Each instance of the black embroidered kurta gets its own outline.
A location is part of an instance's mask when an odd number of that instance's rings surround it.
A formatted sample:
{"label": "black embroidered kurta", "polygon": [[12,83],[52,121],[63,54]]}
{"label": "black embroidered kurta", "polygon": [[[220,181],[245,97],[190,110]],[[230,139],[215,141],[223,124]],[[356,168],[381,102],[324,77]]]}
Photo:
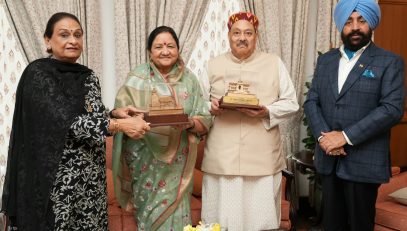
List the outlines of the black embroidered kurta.
{"label": "black embroidered kurta", "polygon": [[79,64],[71,64],[48,58],[34,61],[25,69],[17,89],[16,102],[10,145],[5,185],[4,185],[2,210],[11,218],[12,224],[21,230],[107,230],[105,161],[104,142],[105,137],[108,133],[108,116],[101,101],[99,84],[97,78],[91,70]]}

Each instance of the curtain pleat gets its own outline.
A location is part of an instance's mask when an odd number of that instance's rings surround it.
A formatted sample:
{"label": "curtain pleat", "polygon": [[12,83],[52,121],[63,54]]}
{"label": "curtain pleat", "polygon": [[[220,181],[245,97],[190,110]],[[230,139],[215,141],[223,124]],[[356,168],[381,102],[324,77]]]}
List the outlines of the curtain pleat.
{"label": "curtain pleat", "polygon": [[[333,19],[333,14],[336,4],[339,0],[318,0],[318,11],[317,22],[318,20],[317,28],[316,47],[316,51],[318,51],[324,53],[328,51],[332,48],[339,47],[341,43],[340,34],[337,29],[335,23]],[[316,52],[315,59],[318,57],[318,53]]]}

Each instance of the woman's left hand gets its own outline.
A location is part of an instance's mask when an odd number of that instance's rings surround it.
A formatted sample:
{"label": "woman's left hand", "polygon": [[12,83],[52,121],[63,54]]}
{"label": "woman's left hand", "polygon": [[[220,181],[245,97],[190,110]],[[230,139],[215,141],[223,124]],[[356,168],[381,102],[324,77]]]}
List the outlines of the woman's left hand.
{"label": "woman's left hand", "polygon": [[133,106],[130,105],[125,107],[114,109],[111,113],[114,118],[122,119],[125,118],[129,118],[133,116],[141,114],[142,115],[143,115],[143,111],[138,109]]}

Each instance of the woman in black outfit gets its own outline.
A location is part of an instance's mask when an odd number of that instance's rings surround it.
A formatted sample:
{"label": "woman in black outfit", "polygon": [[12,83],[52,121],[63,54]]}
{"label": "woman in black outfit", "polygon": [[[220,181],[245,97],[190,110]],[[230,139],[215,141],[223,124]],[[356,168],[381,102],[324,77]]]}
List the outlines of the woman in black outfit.
{"label": "woman in black outfit", "polygon": [[104,142],[107,136],[120,131],[135,139],[142,137],[150,128],[134,107],[121,108],[108,112],[102,102],[98,78],[92,70],[76,62],[82,53],[83,45],[83,30],[77,17],[68,13],[61,12],[53,15],[48,21],[44,36],[45,41],[50,57],[36,60],[28,65],[22,75],[17,89],[15,109],[9,147],[8,161],[3,196],[2,210],[9,219],[9,229],[26,231],[51,230],[107,230],[107,209]]}

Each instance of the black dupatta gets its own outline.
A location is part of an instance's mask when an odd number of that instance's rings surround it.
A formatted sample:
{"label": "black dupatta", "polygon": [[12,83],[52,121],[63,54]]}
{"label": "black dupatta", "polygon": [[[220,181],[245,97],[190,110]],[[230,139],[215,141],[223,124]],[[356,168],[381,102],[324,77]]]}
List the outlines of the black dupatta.
{"label": "black dupatta", "polygon": [[75,117],[85,112],[85,97],[86,90],[84,84],[86,78],[92,71],[83,65],[68,63],[49,58],[37,60],[29,64],[23,73],[17,88],[16,101],[9,147],[6,175],[2,200],[2,210],[20,230],[44,230],[48,227],[53,227],[54,217],[49,197],[63,151],[66,135]]}

